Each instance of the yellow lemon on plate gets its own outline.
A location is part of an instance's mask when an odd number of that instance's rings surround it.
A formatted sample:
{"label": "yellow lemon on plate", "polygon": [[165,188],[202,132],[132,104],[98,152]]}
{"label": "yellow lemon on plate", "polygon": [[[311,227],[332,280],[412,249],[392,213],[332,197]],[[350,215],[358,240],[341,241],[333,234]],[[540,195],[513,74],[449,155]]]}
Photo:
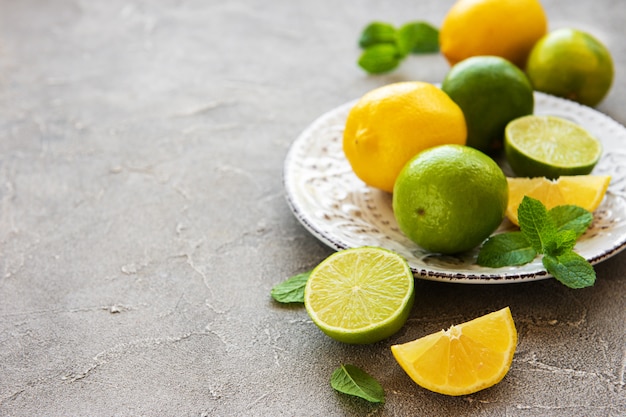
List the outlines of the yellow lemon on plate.
{"label": "yellow lemon on plate", "polygon": [[359,100],[349,112],[343,135],[343,149],[346,157],[356,175],[368,185],[392,193],[397,176],[408,160],[424,149],[443,144],[465,144],[467,133],[464,115],[459,106],[445,93],[435,85],[424,82],[413,81],[389,84],[370,91]]}

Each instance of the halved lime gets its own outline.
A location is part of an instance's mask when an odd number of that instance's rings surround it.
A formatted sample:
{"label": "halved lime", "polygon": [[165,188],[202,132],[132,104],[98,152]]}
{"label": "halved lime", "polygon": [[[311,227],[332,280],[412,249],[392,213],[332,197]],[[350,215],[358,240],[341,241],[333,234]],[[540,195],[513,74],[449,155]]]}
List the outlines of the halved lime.
{"label": "halved lime", "polygon": [[374,343],[384,339],[397,332],[404,324],[408,318],[414,301],[414,277],[405,259],[394,252],[379,247],[358,247],[337,252],[325,259],[312,271],[305,288],[305,307],[313,322],[326,334],[336,340],[346,343],[361,344]]}
{"label": "halved lime", "polygon": [[517,176],[524,177],[545,177],[551,179],[555,179],[563,175],[586,175],[591,172],[599,160],[602,153],[602,146],[600,142],[582,127],[575,123],[557,116],[531,115],[512,120],[505,129],[505,152],[507,160]]}

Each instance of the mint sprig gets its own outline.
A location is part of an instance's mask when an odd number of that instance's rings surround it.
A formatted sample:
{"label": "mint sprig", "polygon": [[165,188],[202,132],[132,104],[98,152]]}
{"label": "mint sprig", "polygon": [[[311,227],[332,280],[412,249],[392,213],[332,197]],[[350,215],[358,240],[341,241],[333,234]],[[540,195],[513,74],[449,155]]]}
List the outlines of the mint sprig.
{"label": "mint sprig", "polygon": [[543,255],[542,262],[547,271],[563,284],[571,288],[582,288],[594,285],[596,275],[592,265],[585,259],[573,251],[577,240],[587,229],[593,221],[593,214],[580,207],[572,205],[559,206],[549,210],[538,200],[525,196],[518,209],[518,217],[521,231],[510,232],[494,235],[485,242],[479,251],[477,263],[482,266],[497,268],[507,266],[523,265],[533,260],[538,255]]}
{"label": "mint sprig", "polygon": [[416,21],[407,23],[398,28],[388,23],[375,21],[365,27],[359,39],[359,46],[364,50],[358,61],[359,66],[369,73],[374,74],[386,73],[396,68],[406,56],[412,53],[416,54],[433,53],[439,51],[439,30],[426,22]]}

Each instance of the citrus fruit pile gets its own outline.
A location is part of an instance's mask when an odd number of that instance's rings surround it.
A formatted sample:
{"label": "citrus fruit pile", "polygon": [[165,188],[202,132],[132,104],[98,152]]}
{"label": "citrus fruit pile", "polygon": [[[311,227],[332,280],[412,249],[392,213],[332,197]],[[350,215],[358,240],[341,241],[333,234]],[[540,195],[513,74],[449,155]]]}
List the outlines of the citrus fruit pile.
{"label": "citrus fruit pile", "polygon": [[[582,127],[564,118],[534,114],[534,90],[540,90],[589,105],[599,104],[610,88],[614,75],[609,51],[591,35],[571,28],[548,32],[546,14],[538,0],[458,0],[448,13],[440,30],[440,50],[452,66],[440,86],[420,81],[397,82],[374,89],[361,97],[348,113],[343,136],[343,152],[355,175],[368,185],[392,194],[392,209],[399,228],[413,243],[432,253],[455,254],[473,250],[491,236],[506,216],[517,226],[517,210],[526,195],[540,201],[547,210],[563,205],[575,205],[592,212],[598,208],[606,192],[611,177],[591,174],[603,153],[601,142]],[[376,343],[394,334],[406,323],[414,302],[413,274],[406,260],[394,252],[378,247],[361,247],[334,252],[311,272],[304,289],[304,304],[311,319],[325,334],[339,341],[352,344]],[[517,333],[509,307],[407,343],[390,347],[397,362],[416,383],[427,389],[447,395],[467,395],[499,383],[509,370],[517,344]],[[507,178],[494,158],[501,152],[517,177]]]}
{"label": "citrus fruit pile", "polygon": [[576,101],[594,107],[606,96],[613,82],[614,72],[612,57],[606,46],[591,34],[574,28],[562,28],[549,32],[547,16],[539,0],[458,0],[447,13],[440,28],[440,51],[452,66],[470,57],[495,55],[506,59],[525,71],[534,89]]}
{"label": "citrus fruit pile", "polygon": [[[503,217],[501,209],[508,206],[508,191],[500,169],[477,169],[485,160],[503,155],[515,176],[555,180],[562,176],[585,176],[591,174],[603,152],[600,141],[579,125],[560,117],[534,115],[534,90],[541,90],[593,106],[605,97],[612,83],[613,67],[611,55],[605,47],[590,34],[573,29],[561,29],[549,32],[547,16],[539,0],[458,0],[446,14],[439,33],[440,50],[451,66],[440,87],[419,81],[393,83],[378,88],[364,95],[349,113],[343,136],[344,153],[355,174],[368,185],[393,194],[393,212],[403,233],[421,247],[432,252],[451,254],[467,251],[477,246],[498,227]],[[431,149],[451,145],[472,148],[482,153],[464,151],[462,162],[451,156],[453,152],[441,152],[436,163],[428,163]],[[568,194],[576,194],[579,189],[567,189]],[[601,202],[605,187],[598,190]],[[515,220],[509,209],[507,217]],[[580,204],[592,208],[594,204]]]}

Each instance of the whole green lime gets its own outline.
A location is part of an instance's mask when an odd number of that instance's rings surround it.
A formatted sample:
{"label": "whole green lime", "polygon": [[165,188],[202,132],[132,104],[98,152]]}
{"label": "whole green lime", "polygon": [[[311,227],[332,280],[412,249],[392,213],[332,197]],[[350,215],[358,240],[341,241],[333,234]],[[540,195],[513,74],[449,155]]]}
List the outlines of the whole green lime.
{"label": "whole green lime", "polygon": [[505,126],[513,119],[533,113],[534,107],[533,89],[530,82],[524,72],[507,60],[496,56],[476,56],[464,60],[452,67],[446,76],[442,84],[442,89],[462,110],[465,116],[468,132],[466,144],[487,153],[492,153],[502,148]]}
{"label": "whole green lime", "polygon": [[508,187],[506,177],[495,161],[482,152],[468,146],[456,145],[441,145],[421,152],[408,162],[400,173],[394,187],[393,198],[393,211],[401,231],[416,244],[429,251],[437,253],[452,254],[467,251],[479,245],[497,229],[504,217],[508,201]]}
{"label": "whole green lime", "polygon": [[526,72],[533,86],[536,90],[562,97],[590,106],[595,106],[606,96],[612,84],[614,75],[613,61],[609,50],[598,40],[588,33],[567,27],[550,32],[537,42],[531,51],[527,63]]}

